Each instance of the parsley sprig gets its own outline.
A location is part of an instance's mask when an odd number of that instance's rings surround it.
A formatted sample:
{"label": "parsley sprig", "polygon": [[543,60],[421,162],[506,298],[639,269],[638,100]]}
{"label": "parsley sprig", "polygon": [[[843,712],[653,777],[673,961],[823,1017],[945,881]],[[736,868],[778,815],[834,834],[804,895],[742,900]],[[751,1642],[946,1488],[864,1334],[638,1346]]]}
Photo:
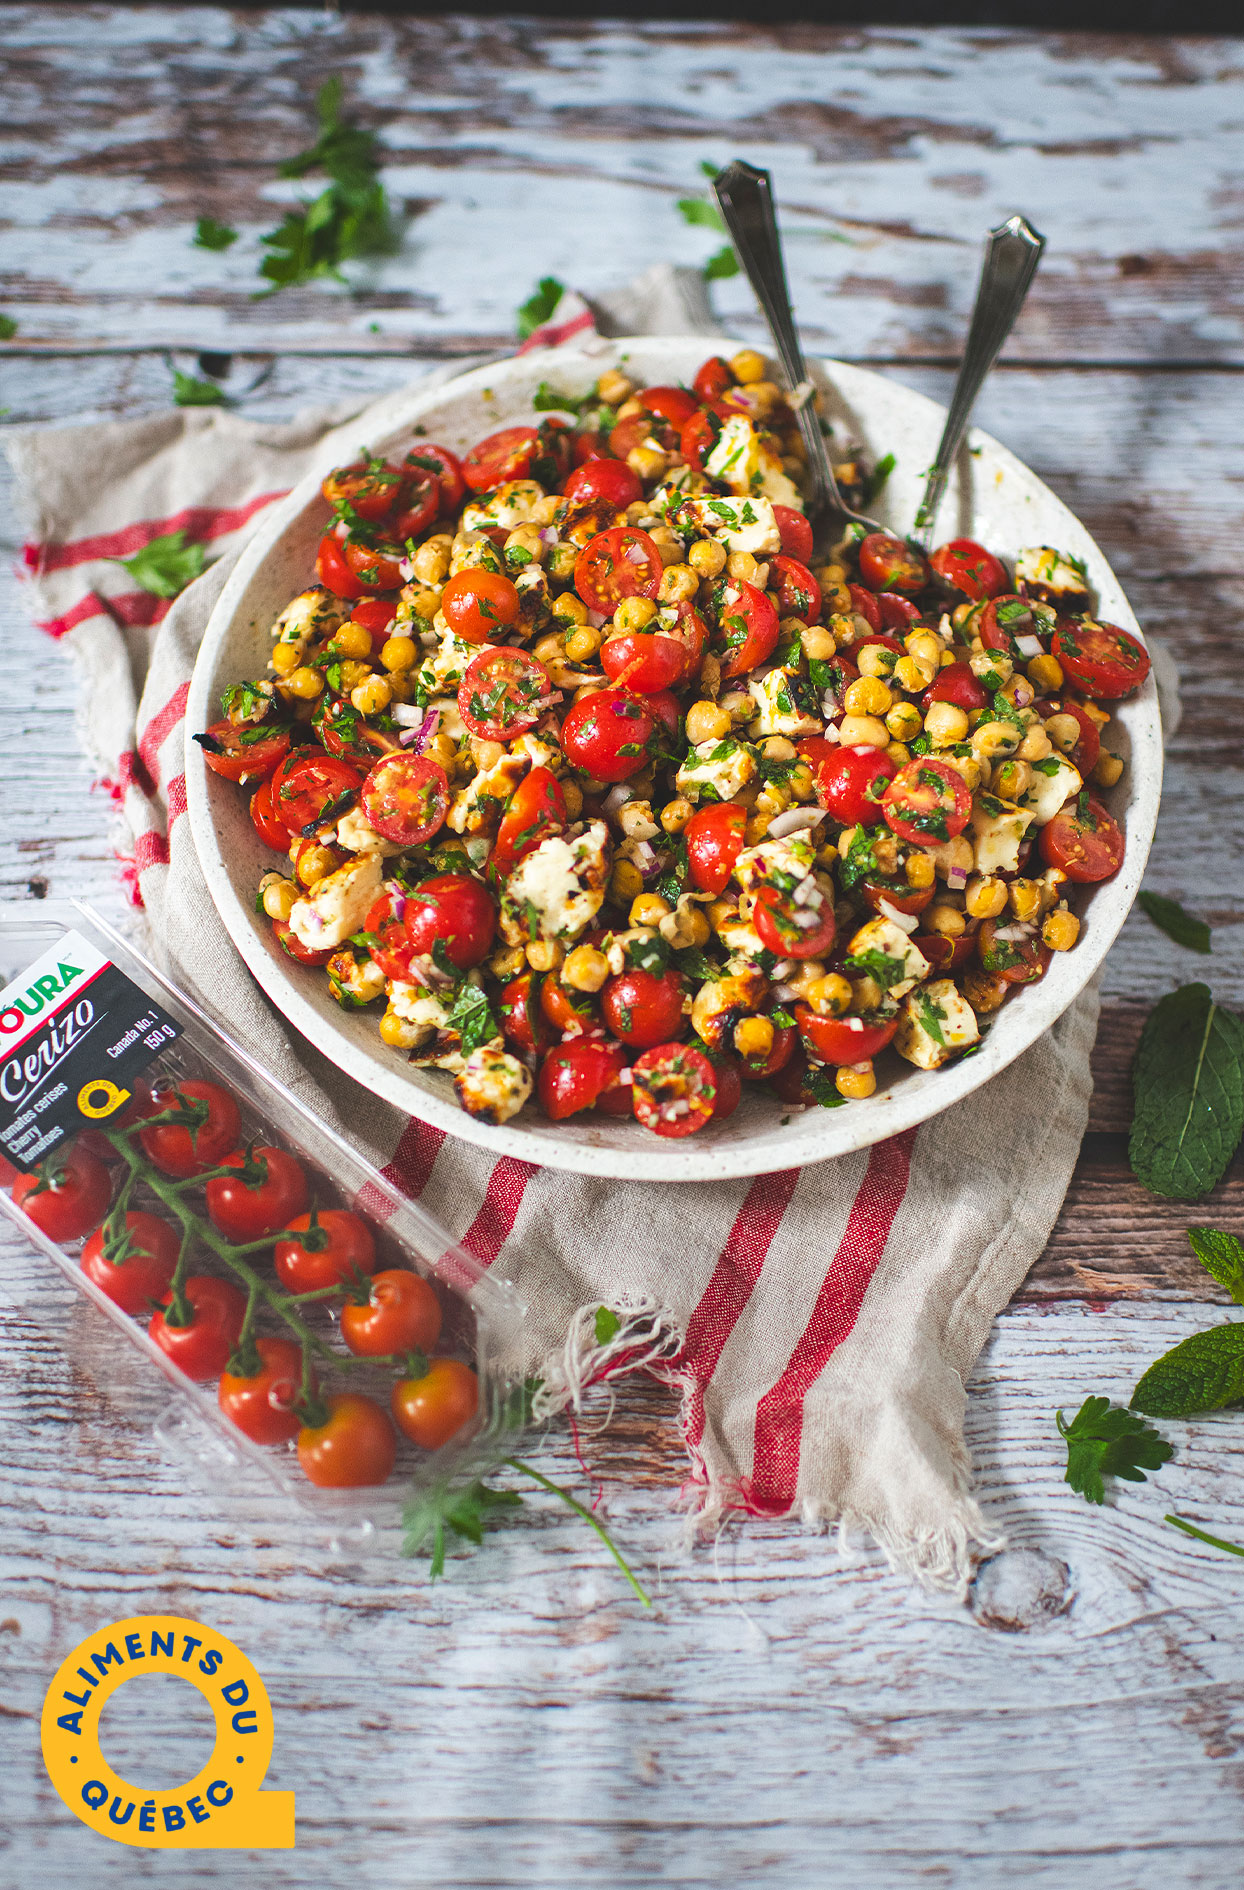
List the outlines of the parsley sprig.
{"label": "parsley sprig", "polygon": [[330,180],[317,197],[288,212],[280,225],[260,239],[269,252],[259,270],[271,285],[258,293],[267,295],[326,276],[344,282],[341,265],[353,259],[394,253],[400,240],[379,175],[379,148],[373,134],[345,120],[341,114],[343,82],[334,76],[320,88],[315,102],[320,134],[312,146],[280,165],[282,178],[301,178],[318,169]]}
{"label": "parsley sprig", "polygon": [[1069,1425],[1065,1422],[1061,1409],[1056,1414],[1057,1427],[1067,1444],[1067,1466],[1064,1480],[1092,1504],[1103,1504],[1105,1496],[1104,1478],[1109,1475],[1133,1482],[1146,1482],[1148,1472],[1161,1468],[1173,1454],[1172,1446],[1149,1424],[1129,1410],[1113,1406],[1106,1397],[1088,1397]]}

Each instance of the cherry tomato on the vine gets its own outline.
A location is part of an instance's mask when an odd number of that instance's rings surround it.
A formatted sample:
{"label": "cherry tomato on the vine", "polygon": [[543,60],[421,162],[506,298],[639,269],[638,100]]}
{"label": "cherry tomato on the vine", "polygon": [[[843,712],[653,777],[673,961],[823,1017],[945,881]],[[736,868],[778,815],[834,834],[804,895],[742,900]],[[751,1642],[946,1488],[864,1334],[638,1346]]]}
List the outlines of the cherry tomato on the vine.
{"label": "cherry tomato on the vine", "polygon": [[[306,1208],[308,1196],[306,1176],[301,1164],[287,1150],[259,1145],[249,1151],[238,1148],[217,1164],[239,1171],[236,1175],[216,1176],[206,1183],[205,1195],[208,1214],[215,1226],[230,1241],[242,1245],[284,1228]],[[256,1178],[248,1180],[243,1170],[259,1169]]]}
{"label": "cherry tomato on the vine", "polygon": [[341,1334],[350,1352],[362,1356],[389,1356],[417,1350],[430,1351],[440,1336],[443,1312],[435,1290],[425,1278],[407,1269],[391,1268],[372,1275],[367,1299],[361,1303],[351,1300],[343,1306],[340,1317]]}
{"label": "cherry tomato on the vine", "polygon": [[180,1235],[166,1220],[140,1210],[132,1210],[125,1215],[125,1231],[120,1242],[106,1251],[105,1229],[101,1227],[86,1241],[81,1258],[82,1271],[116,1304],[130,1314],[146,1313],[152,1303],[162,1300],[174,1272],[180,1248]]}
{"label": "cherry tomato on the vine", "polygon": [[253,1341],[258,1357],[257,1370],[232,1372],[226,1367],[219,1381],[218,1400],[221,1410],[239,1430],[258,1444],[275,1445],[294,1439],[303,1423],[294,1406],[302,1384],[302,1347],[287,1338],[260,1336]]}
{"label": "cherry tomato on the vine", "polygon": [[359,1394],[345,1393],[324,1398],[322,1422],[304,1423],[297,1433],[297,1448],[300,1466],[310,1482],[321,1488],[369,1487],[383,1483],[391,1472],[396,1458],[396,1438],[387,1414],[374,1400]]}
{"label": "cherry tomato on the vine", "polygon": [[34,1173],[18,1175],[12,1190],[12,1200],[42,1232],[55,1242],[68,1242],[84,1236],[97,1226],[107,1209],[111,1191],[110,1176],[103,1162],[78,1144],[48,1156]]}
{"label": "cherry tomato on the vine", "polygon": [[172,1300],[167,1296],[152,1316],[148,1329],[151,1338],[186,1375],[202,1382],[220,1377],[225,1369],[240,1336],[247,1305],[246,1295],[232,1281],[210,1275],[190,1276],[183,1282],[183,1292],[191,1318],[186,1325],[171,1322]]}
{"label": "cherry tomato on the vine", "polygon": [[176,1110],[184,1120],[158,1124],[141,1132],[140,1140],[147,1156],[163,1173],[184,1179],[217,1165],[237,1146],[240,1130],[240,1115],[236,1101],[221,1085],[192,1077],[167,1088],[153,1089],[135,1102],[139,1115],[150,1116]]}
{"label": "cherry tomato on the vine", "polygon": [[394,1386],[391,1395],[391,1408],[395,1422],[404,1434],[420,1448],[431,1451],[441,1448],[462,1430],[475,1415],[478,1407],[478,1382],[474,1370],[456,1358],[431,1358],[423,1375],[405,1378]]}
{"label": "cherry tomato on the vine", "polygon": [[365,1221],[349,1210],[329,1208],[297,1216],[287,1224],[287,1236],[275,1244],[272,1265],[283,1285],[293,1294],[319,1290],[351,1280],[356,1275],[370,1275],[375,1264],[375,1241]]}

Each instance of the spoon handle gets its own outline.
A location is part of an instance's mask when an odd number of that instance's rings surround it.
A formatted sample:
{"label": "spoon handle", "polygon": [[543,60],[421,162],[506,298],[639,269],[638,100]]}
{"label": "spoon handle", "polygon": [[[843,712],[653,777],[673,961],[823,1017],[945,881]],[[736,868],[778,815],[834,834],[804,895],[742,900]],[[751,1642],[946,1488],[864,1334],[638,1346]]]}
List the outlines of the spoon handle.
{"label": "spoon handle", "polygon": [[[716,175],[713,186],[726,228],[763,313],[790,390],[806,389],[807,369],[794,323],[769,173],[737,159]],[[797,418],[817,487],[814,506],[831,506],[842,512],[847,511],[840,498],[813,402],[806,397],[796,406]]]}
{"label": "spoon handle", "polygon": [[922,539],[932,527],[981,385],[992,367],[1023,306],[1046,241],[1022,215],[1015,214],[989,233],[971,325],[944,430],[915,521],[914,536]]}

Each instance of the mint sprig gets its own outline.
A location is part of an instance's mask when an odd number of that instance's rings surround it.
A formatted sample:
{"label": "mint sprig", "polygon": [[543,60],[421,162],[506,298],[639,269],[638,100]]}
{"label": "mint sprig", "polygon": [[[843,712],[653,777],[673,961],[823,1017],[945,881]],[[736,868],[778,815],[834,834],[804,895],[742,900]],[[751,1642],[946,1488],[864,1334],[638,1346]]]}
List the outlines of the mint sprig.
{"label": "mint sprig", "polygon": [[1216,1004],[1205,984],[1191,984],[1161,999],[1146,1023],[1133,1065],[1134,1114],[1128,1156],[1137,1178],[1153,1193],[1167,1198],[1191,1200],[1206,1194],[1221,1179],[1244,1133],[1244,1022]]}

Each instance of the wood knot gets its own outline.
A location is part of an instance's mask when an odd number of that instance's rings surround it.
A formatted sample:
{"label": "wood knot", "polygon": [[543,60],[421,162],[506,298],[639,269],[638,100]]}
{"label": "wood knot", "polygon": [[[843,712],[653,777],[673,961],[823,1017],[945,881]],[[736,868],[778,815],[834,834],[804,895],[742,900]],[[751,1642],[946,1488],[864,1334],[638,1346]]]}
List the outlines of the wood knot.
{"label": "wood knot", "polygon": [[981,1625],[1000,1631],[1018,1633],[1048,1625],[1069,1609],[1073,1596],[1068,1565],[1041,1551],[1019,1548],[1005,1551],[982,1564],[972,1584],[969,1601],[971,1612]]}

